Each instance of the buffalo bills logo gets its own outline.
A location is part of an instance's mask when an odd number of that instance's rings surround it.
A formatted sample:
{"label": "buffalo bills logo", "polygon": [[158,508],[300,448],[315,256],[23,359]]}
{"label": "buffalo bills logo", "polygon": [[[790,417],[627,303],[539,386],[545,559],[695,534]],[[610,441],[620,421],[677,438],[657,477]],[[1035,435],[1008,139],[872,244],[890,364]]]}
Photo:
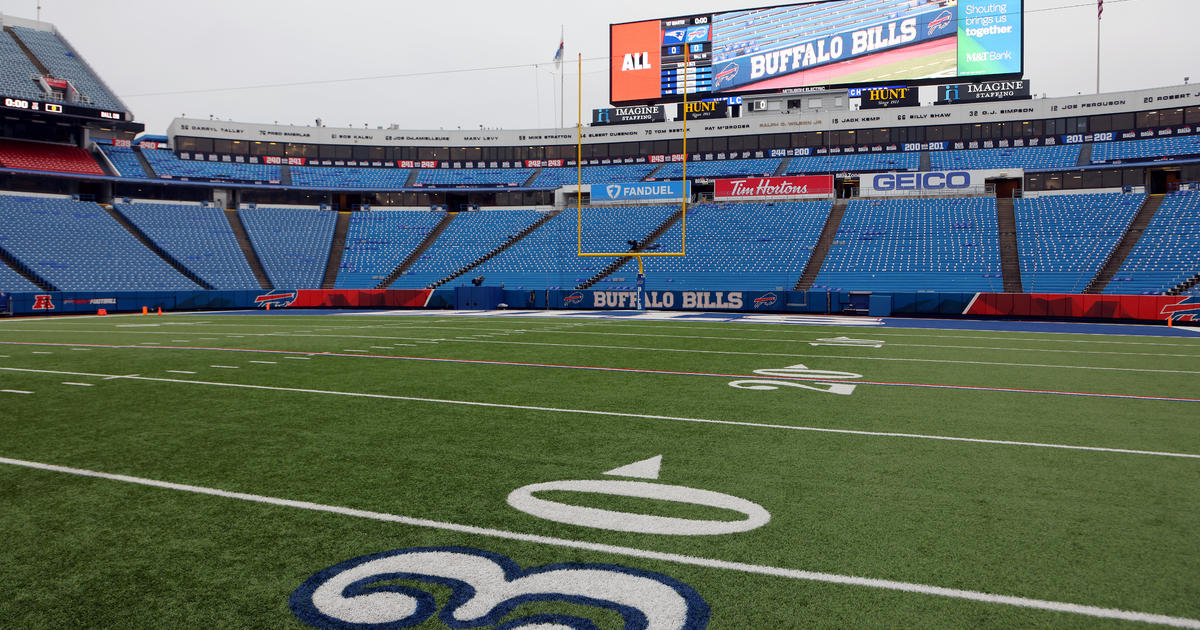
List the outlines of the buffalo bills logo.
{"label": "buffalo bills logo", "polygon": [[937,32],[946,28],[953,20],[952,14],[948,11],[944,11],[928,24],[928,34],[932,35]]}
{"label": "buffalo bills logo", "polygon": [[722,70],[715,75],[713,81],[713,89],[715,90],[720,88],[724,82],[732,84],[732,80],[736,77],[740,69],[739,65],[735,62],[731,62],[725,66]]}
{"label": "buffalo bills logo", "polygon": [[754,310],[771,307],[777,303],[777,296],[773,293],[767,293],[753,300]]}
{"label": "buffalo bills logo", "polygon": [[1200,296],[1191,296],[1182,299],[1174,304],[1165,304],[1159,313],[1165,317],[1169,317],[1173,320],[1179,322],[1185,322],[1200,321],[1197,317],[1200,316]]}
{"label": "buffalo bills logo", "polygon": [[575,292],[566,296],[563,301],[564,306],[573,306],[582,304],[583,298],[583,294],[579,292]]}
{"label": "buffalo bills logo", "polygon": [[297,291],[274,291],[268,294],[259,296],[255,298],[255,305],[264,308],[268,306],[274,308],[290,306],[295,300],[297,296]]}

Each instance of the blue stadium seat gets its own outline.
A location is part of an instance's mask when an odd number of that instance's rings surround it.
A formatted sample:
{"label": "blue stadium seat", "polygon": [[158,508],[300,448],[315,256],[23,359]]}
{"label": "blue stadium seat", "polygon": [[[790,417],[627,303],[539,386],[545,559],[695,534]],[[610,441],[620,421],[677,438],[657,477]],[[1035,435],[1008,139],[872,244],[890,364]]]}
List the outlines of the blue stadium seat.
{"label": "blue stadium seat", "polygon": [[[577,212],[566,211],[556,216],[500,254],[452,282],[451,286],[469,284],[471,278],[484,275],[489,286],[503,284],[510,289],[568,289],[577,286],[612,262],[617,257],[578,257]],[[623,252],[631,249],[627,241],[643,239],[677,210],[679,206],[662,206],[600,208],[584,207],[583,212],[582,249],[586,252]]]}
{"label": "blue stadium seat", "polygon": [[41,198],[0,195],[0,246],[24,265],[61,290],[92,291],[117,290],[197,290],[202,289],[143,245],[102,208],[94,203],[55,198]]}
{"label": "blue stadium seat", "polygon": [[[704,161],[689,161],[686,166],[688,178],[699,177],[763,176],[773,175],[781,162],[781,158],[755,158],[747,159]],[[654,176],[654,180],[665,180],[680,179],[683,175],[684,165],[678,161],[665,164]]]}
{"label": "blue stadium seat", "polygon": [[494,169],[487,168],[483,169],[420,169],[415,184],[426,186],[521,186],[535,170],[528,168]]}
{"label": "blue stadium seat", "polygon": [[497,247],[537,221],[544,213],[535,210],[523,209],[494,209],[475,212],[459,213],[438,238],[391,287],[397,289],[426,287],[448,276]]}
{"label": "blue stadium seat", "polygon": [[804,156],[792,157],[786,170],[787,174],[820,173],[891,171],[901,170],[914,171],[920,168],[920,152],[900,152],[898,153],[868,153]]}
{"label": "blue stadium seat", "polygon": [[1166,196],[1149,225],[1105,289],[1107,294],[1162,294],[1200,272],[1200,191],[1181,191]]}
{"label": "blue stadium seat", "polygon": [[278,289],[309,289],[320,288],[328,260],[337,219],[335,212],[303,208],[243,208],[238,211],[252,245],[274,287]]}
{"label": "blue stadium seat", "polygon": [[218,290],[251,290],[261,288],[242,252],[223,209],[204,207],[197,204],[119,203],[113,206],[158,246],[197,276]]}
{"label": "blue stadium seat", "polygon": [[85,101],[79,104],[119,111],[126,111],[122,103],[105,88],[101,82],[82,59],[75,54],[55,33],[21,26],[12,26],[13,33],[24,43],[43,65],[47,67],[55,78],[68,79]]}
{"label": "blue stadium seat", "polygon": [[343,254],[335,287],[341,289],[363,289],[374,288],[394,270],[433,229],[444,215],[426,210],[375,210],[368,212],[356,212],[351,215]]}
{"label": "blue stadium seat", "polygon": [[141,149],[143,155],[159,177],[184,178],[191,180],[208,180],[260,183],[279,183],[281,179],[280,167],[275,165],[241,163],[233,162],[213,162],[197,160],[181,160],[169,149]]}
{"label": "blue stadium seat", "polygon": [[114,166],[119,176],[127,178],[147,178],[145,171],[134,150],[129,147],[118,147],[108,143],[98,141],[97,144],[102,152]]}
{"label": "blue stadium seat", "polygon": [[290,168],[293,186],[302,187],[336,188],[345,189],[398,190],[405,187],[411,173],[411,169],[383,168],[328,167],[303,167],[295,166]]}
{"label": "blue stadium seat", "polygon": [[[637,182],[643,179],[659,166],[658,164],[629,164],[625,165],[583,166],[582,171],[583,184],[595,184]],[[579,173],[577,169],[572,167],[546,168],[541,171],[532,186],[536,188],[555,188],[567,185],[577,184],[579,180]]]}
{"label": "blue stadium seat", "polygon": [[1145,199],[1145,195],[1113,193],[1109,194],[1084,194],[1046,195],[1033,198],[1019,198],[1014,201],[1022,282],[1025,292],[1056,293],[1079,293],[1089,284],[1120,240]]}
{"label": "blue stadium seat", "polygon": [[1073,168],[1078,165],[1081,144],[1032,147],[1014,147],[1010,148],[934,151],[930,153],[932,170],[986,169],[1022,168],[1028,170]]}
{"label": "blue stadium seat", "polygon": [[[802,273],[817,242],[832,206],[832,201],[825,201],[730,204],[700,204],[688,210],[686,257],[644,258],[647,289],[660,290],[683,289],[728,290],[790,290]],[[683,226],[677,222],[660,240],[664,251],[679,251]],[[613,275],[619,277],[636,276],[636,261],[630,261]]]}
{"label": "blue stadium seat", "polygon": [[855,200],[849,204],[838,232],[812,289],[891,291],[998,291],[1003,289],[998,238],[996,200],[990,197],[971,198]]}
{"label": "blue stadium seat", "polygon": [[1128,161],[1191,157],[1200,156],[1200,136],[1179,136],[1119,141],[1098,142],[1094,144],[1091,159],[1091,163],[1102,163],[1116,161]]}
{"label": "blue stadium seat", "polygon": [[[39,291],[40,289],[34,284],[25,279],[23,276],[12,269],[6,264],[0,263],[0,292],[18,292]],[[3,249],[1,242],[0,249]]]}

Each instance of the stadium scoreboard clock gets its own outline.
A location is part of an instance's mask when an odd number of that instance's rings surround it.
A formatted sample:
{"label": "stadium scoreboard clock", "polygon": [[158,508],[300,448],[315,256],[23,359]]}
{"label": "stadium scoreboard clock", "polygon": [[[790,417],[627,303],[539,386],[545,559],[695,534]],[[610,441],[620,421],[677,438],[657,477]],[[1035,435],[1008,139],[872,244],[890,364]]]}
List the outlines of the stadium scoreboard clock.
{"label": "stadium scoreboard clock", "polygon": [[123,121],[127,120],[127,114],[122,112],[84,107],[75,105],[42,101],[42,100],[4,96],[0,98],[0,104],[5,109],[77,117],[105,121]]}
{"label": "stadium scoreboard clock", "polygon": [[610,100],[615,106],[682,100],[684,96],[718,97],[809,88],[857,86],[896,81],[907,84],[940,83],[968,77],[972,80],[1020,77],[1023,71],[1023,0],[831,0],[744,10],[726,11],[610,25]]}

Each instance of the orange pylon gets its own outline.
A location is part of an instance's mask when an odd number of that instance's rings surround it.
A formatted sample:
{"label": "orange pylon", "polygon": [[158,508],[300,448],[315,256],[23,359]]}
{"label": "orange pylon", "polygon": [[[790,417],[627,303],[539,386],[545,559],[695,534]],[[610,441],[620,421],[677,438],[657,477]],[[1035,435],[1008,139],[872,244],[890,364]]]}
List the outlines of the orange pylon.
{"label": "orange pylon", "polygon": [[157,315],[163,315],[162,307],[160,305],[157,310]]}
{"label": "orange pylon", "polygon": [[147,315],[149,314],[147,306],[143,306],[142,309],[142,313],[143,315]]}

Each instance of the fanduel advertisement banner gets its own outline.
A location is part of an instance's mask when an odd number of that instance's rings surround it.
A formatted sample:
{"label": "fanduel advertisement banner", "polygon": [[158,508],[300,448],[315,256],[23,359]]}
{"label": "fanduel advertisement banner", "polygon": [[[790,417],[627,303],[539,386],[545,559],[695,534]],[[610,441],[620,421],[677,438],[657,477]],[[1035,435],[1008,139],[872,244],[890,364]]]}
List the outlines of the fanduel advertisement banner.
{"label": "fanduel advertisement banner", "polygon": [[591,203],[618,203],[639,201],[680,201],[686,194],[690,199],[691,191],[690,182],[672,181],[652,182],[596,184],[591,186]]}
{"label": "fanduel advertisement banner", "polygon": [[1030,84],[1028,80],[1013,80],[1011,81],[998,81],[949,85],[938,86],[938,105],[987,101],[1018,100],[1031,98],[1030,89]]}
{"label": "fanduel advertisement banner", "polygon": [[664,108],[660,105],[621,107],[598,109],[593,110],[593,118],[592,125],[597,126],[621,124],[664,122],[665,118]]}
{"label": "fanduel advertisement banner", "polygon": [[994,169],[992,170],[969,170],[922,172],[865,174],[860,176],[860,196],[867,197],[911,195],[915,194],[928,195],[944,194],[949,195],[974,194],[983,194],[986,190],[986,180],[991,179],[1016,179],[1023,178],[1024,173],[1023,169],[1004,170]]}
{"label": "fanduel advertisement banner", "polygon": [[783,177],[773,178],[756,178],[722,179],[715,180],[714,191],[714,198],[721,201],[782,199],[793,198],[829,198],[833,196],[834,188],[834,179],[832,175]]}

